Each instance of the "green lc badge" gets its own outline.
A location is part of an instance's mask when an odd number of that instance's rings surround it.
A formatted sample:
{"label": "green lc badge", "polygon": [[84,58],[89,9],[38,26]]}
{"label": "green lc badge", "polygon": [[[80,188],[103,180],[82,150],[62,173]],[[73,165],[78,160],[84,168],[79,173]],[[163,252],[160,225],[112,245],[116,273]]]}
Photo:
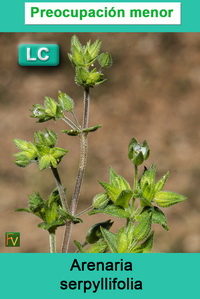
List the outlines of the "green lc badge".
{"label": "green lc badge", "polygon": [[18,48],[18,62],[20,66],[55,66],[59,65],[60,59],[60,49],[58,45],[56,44],[20,44]]}

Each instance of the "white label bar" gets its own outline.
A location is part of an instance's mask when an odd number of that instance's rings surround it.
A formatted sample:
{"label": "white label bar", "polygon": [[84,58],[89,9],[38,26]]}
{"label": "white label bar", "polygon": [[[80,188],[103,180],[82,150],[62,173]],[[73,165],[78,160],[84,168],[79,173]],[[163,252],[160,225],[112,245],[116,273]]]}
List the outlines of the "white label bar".
{"label": "white label bar", "polygon": [[137,2],[131,3],[105,2],[101,3],[95,2],[53,2],[27,2],[25,5],[25,24],[30,25],[181,25],[181,2]]}

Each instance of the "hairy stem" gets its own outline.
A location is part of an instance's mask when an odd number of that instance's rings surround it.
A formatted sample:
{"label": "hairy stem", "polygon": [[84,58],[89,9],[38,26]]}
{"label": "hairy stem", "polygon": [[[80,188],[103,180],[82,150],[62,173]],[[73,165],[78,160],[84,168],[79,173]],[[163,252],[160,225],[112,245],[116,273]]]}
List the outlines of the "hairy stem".
{"label": "hairy stem", "polygon": [[51,231],[49,231],[49,241],[50,249],[50,253],[56,253],[56,239],[55,230]]}
{"label": "hairy stem", "polygon": [[62,184],[57,168],[55,168],[51,166],[51,168],[54,178],[56,182],[57,187],[61,201],[62,205],[62,208],[67,211],[69,210],[68,206],[67,201],[65,190]]}
{"label": "hairy stem", "polygon": [[[83,180],[86,167],[87,160],[88,142],[88,134],[86,133],[81,133],[80,136],[80,157],[78,173],[76,179],[76,181],[73,195],[70,208],[70,214],[75,215],[78,203],[80,192],[81,187]],[[84,129],[88,127],[89,117],[89,110],[90,102],[89,87],[85,87],[84,90],[84,107],[83,116],[82,129]],[[64,252],[68,252],[71,235],[73,224],[72,222],[67,222],[65,228],[63,240],[62,247],[61,251],[64,253]]]}

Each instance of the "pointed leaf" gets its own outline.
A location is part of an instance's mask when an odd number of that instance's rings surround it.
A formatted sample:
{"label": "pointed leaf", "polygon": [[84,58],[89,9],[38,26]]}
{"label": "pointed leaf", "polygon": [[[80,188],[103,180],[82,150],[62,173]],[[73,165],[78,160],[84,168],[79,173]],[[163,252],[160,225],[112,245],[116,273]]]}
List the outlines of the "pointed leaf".
{"label": "pointed leaf", "polygon": [[43,229],[46,230],[56,229],[57,227],[65,225],[65,222],[62,220],[59,220],[55,221],[51,223],[41,222],[43,223],[38,224],[38,227]]}
{"label": "pointed leaf", "polygon": [[39,169],[42,170],[43,170],[51,166],[51,155],[45,155],[39,158]]}
{"label": "pointed leaf", "polygon": [[97,40],[95,42],[88,47],[88,51],[92,59],[96,58],[98,56],[101,46],[101,41]]}
{"label": "pointed leaf", "polygon": [[118,188],[114,187],[111,185],[107,183],[103,182],[99,182],[102,187],[103,187],[107,194],[110,199],[114,202],[116,201],[121,192]]}
{"label": "pointed leaf", "polygon": [[76,217],[72,215],[71,214],[60,207],[58,208],[60,209],[57,209],[58,214],[66,221],[71,221],[75,224],[78,223],[83,222],[81,219]]}
{"label": "pointed leaf", "polygon": [[58,163],[68,152],[69,151],[61,148],[55,147],[51,149],[50,152],[50,153],[57,161]]}
{"label": "pointed leaf", "polygon": [[121,176],[116,173],[112,167],[110,167],[110,184],[115,187],[121,190],[122,192],[122,190],[131,189],[129,183]]}
{"label": "pointed leaf", "polygon": [[60,91],[58,91],[58,99],[61,106],[63,110],[66,110],[68,112],[72,112],[74,108],[74,103],[73,99],[66,94],[67,93],[63,93]]}
{"label": "pointed leaf", "polygon": [[139,222],[135,227],[133,234],[135,239],[139,241],[140,241],[146,238],[147,234],[148,235],[151,228],[151,223],[152,213],[144,212],[145,213],[140,214],[140,219],[138,220]]}
{"label": "pointed leaf", "polygon": [[49,97],[45,97],[45,101],[44,103],[45,109],[45,113],[49,115],[49,116],[56,117],[57,115],[57,108],[58,104],[57,103],[53,98]]}
{"label": "pointed leaf", "polygon": [[118,253],[125,253],[128,247],[128,237],[126,232],[123,227],[119,230],[118,235],[118,245],[117,249]]}
{"label": "pointed leaf", "polygon": [[106,252],[107,248],[107,244],[104,240],[100,239],[100,240],[93,244],[92,244],[90,248],[87,252],[90,253],[102,253]]}
{"label": "pointed leaf", "polygon": [[152,223],[156,223],[162,225],[165,230],[169,231],[169,229],[167,225],[167,220],[165,215],[159,208],[155,207],[154,206],[152,217]]}
{"label": "pointed leaf", "polygon": [[133,195],[133,191],[131,190],[123,190],[118,197],[115,203],[115,205],[118,205],[124,207],[122,208],[127,208],[129,204],[130,200],[131,199]]}
{"label": "pointed leaf", "polygon": [[82,131],[76,130],[61,130],[61,132],[65,133],[70,136],[76,136],[82,133],[80,132]]}
{"label": "pointed leaf", "polygon": [[24,212],[31,213],[31,210],[27,208],[21,208],[19,209],[14,210],[17,212]]}
{"label": "pointed leaf", "polygon": [[106,214],[119,218],[129,218],[130,216],[130,214],[122,208],[120,208],[120,207],[113,204],[111,205],[107,205],[106,207],[99,209],[93,209],[90,213],[89,211],[89,215],[92,215],[100,213],[105,214]]}
{"label": "pointed leaf", "polygon": [[117,253],[117,249],[118,245],[117,240],[117,236],[113,233],[103,228],[101,228],[101,230],[103,237],[107,244],[109,248],[112,253]]}
{"label": "pointed leaf", "polygon": [[150,253],[152,249],[153,243],[154,232],[152,232],[149,236],[146,241],[142,243],[142,244],[135,247],[129,252],[131,253]]}
{"label": "pointed leaf", "polygon": [[83,51],[78,47],[77,47],[73,44],[71,48],[72,56],[73,63],[77,66],[84,66],[83,53]]}
{"label": "pointed leaf", "polygon": [[71,46],[75,46],[78,51],[81,52],[83,51],[83,48],[79,40],[76,35],[73,35],[71,39]]}
{"label": "pointed leaf", "polygon": [[164,207],[168,207],[175,204],[182,202],[186,200],[186,197],[177,193],[168,191],[160,191],[155,194],[155,196],[154,201],[159,205],[157,206]]}
{"label": "pointed leaf", "polygon": [[167,172],[155,185],[155,193],[156,193],[162,190],[169,176],[169,172]]}
{"label": "pointed leaf", "polygon": [[79,252],[81,253],[85,253],[83,246],[80,244],[82,243],[80,243],[76,240],[74,240],[75,245],[76,245]]}
{"label": "pointed leaf", "polygon": [[101,125],[98,125],[91,127],[81,130],[86,133],[93,132],[97,130],[103,126]]}
{"label": "pointed leaf", "polygon": [[143,189],[143,188],[146,184],[147,182],[151,189],[154,187],[155,181],[156,167],[154,163],[153,163],[148,171],[147,169],[142,176],[141,180],[140,181],[141,188]]}

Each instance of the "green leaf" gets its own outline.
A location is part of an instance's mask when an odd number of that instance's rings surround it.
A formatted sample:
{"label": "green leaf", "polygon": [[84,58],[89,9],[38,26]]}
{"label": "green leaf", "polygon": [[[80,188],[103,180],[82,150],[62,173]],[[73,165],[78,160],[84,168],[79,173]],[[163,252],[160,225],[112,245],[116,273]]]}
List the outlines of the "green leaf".
{"label": "green leaf", "polygon": [[107,68],[111,67],[113,62],[112,60],[112,56],[107,52],[105,53],[103,53],[99,55],[98,60],[101,67],[107,67]]}
{"label": "green leaf", "polygon": [[97,243],[92,244],[90,248],[87,252],[88,253],[105,253],[107,250],[107,243],[103,240],[101,239],[96,242]]}
{"label": "green leaf", "polygon": [[33,113],[29,116],[33,118],[38,118],[39,120],[39,122],[43,122],[47,121],[51,119],[52,118],[48,116],[47,117],[45,113],[45,109],[42,105],[37,104],[33,105],[33,109],[31,109],[29,110]]}
{"label": "green leaf", "polygon": [[82,132],[86,133],[93,132],[97,130],[103,126],[101,125],[95,125],[97,126],[90,127],[82,130]]}
{"label": "green leaf", "polygon": [[47,200],[45,207],[45,219],[47,223],[51,223],[58,220],[58,216],[59,216],[57,211],[57,207],[58,207],[57,203],[53,203],[49,204],[49,203]]}
{"label": "green leaf", "polygon": [[76,136],[80,134],[81,134],[81,129],[80,131],[78,130],[61,130],[61,132],[65,133],[70,136]]}
{"label": "green leaf", "polygon": [[121,190],[122,192],[122,190],[131,189],[129,184],[123,177],[119,175],[114,171],[112,167],[110,167],[110,184],[115,187]]}
{"label": "green leaf", "polygon": [[146,184],[147,182],[151,189],[154,188],[155,180],[156,171],[156,167],[154,163],[153,163],[150,168],[150,169],[145,171],[142,176],[140,182],[141,188],[143,188]]}
{"label": "green leaf", "polygon": [[86,242],[90,244],[92,244],[96,242],[97,241],[102,238],[102,235],[101,228],[104,228],[105,230],[109,230],[111,227],[113,223],[110,219],[109,220],[102,222],[96,224],[91,227],[90,228],[87,233],[86,238]]}
{"label": "green leaf", "polygon": [[58,214],[62,217],[60,218],[62,218],[66,221],[71,221],[75,224],[83,222],[81,219],[74,216],[68,212],[64,210],[60,207],[57,209]]}
{"label": "green leaf", "polygon": [[140,214],[137,219],[138,219],[139,223],[135,226],[134,233],[133,231],[134,239],[140,241],[146,238],[149,233],[149,232],[151,228],[151,223],[152,213],[150,213],[147,211],[145,211]]}
{"label": "green leaf", "polygon": [[154,206],[152,217],[152,223],[156,223],[162,225],[165,230],[169,231],[169,229],[167,225],[167,220],[165,215],[159,208],[155,207]]}
{"label": "green leaf", "polygon": [[129,252],[131,253],[150,253],[152,249],[153,243],[154,232],[152,232],[146,240],[146,241],[142,243],[142,244],[135,247]]}
{"label": "green leaf", "polygon": [[76,240],[74,240],[74,242],[77,248],[80,253],[85,253],[83,246]]}
{"label": "green leaf", "polygon": [[49,97],[46,96],[45,99],[44,105],[45,109],[45,113],[50,116],[52,117],[56,117],[57,115],[57,108],[58,104],[57,103],[53,98]]}
{"label": "green leaf", "polygon": [[79,40],[76,35],[73,35],[71,39],[71,46],[75,46],[78,51],[81,52],[83,51],[83,48]]}
{"label": "green leaf", "polygon": [[112,253],[117,253],[118,243],[117,239],[117,235],[116,235],[113,233],[101,227],[101,231],[104,239],[106,241],[107,245]]}
{"label": "green leaf", "polygon": [[[43,170],[51,166],[52,162],[52,156],[50,155],[45,155],[39,158],[39,169],[42,170]],[[53,167],[56,167],[57,165],[56,160],[54,159],[55,161],[53,161],[53,165],[54,163]]]}
{"label": "green leaf", "polygon": [[107,194],[110,199],[114,202],[116,201],[121,192],[118,188],[114,187],[111,185],[105,182],[99,182],[102,187],[103,187]]}
{"label": "green leaf", "polygon": [[45,230],[49,230],[53,229],[53,230],[60,226],[66,225],[64,224],[66,223],[62,220],[57,220],[51,223],[43,222],[39,224],[38,223],[38,227],[43,229]]}
{"label": "green leaf", "polygon": [[32,142],[27,142],[27,141],[15,138],[14,140],[13,140],[16,146],[22,151],[27,151],[33,153],[37,153],[37,151],[34,145],[35,144],[30,143]]}
{"label": "green leaf", "polygon": [[21,208],[19,209],[14,210],[17,212],[24,212],[31,213],[31,210],[27,208]]}
{"label": "green leaf", "polygon": [[61,148],[55,147],[51,149],[50,152],[50,153],[53,157],[54,158],[55,158],[57,162],[61,162],[60,161],[68,152],[69,151]]}
{"label": "green leaf", "polygon": [[117,239],[118,243],[117,252],[120,253],[125,253],[127,251],[128,245],[128,237],[126,232],[123,227],[119,230],[118,235],[118,241]]}
{"label": "green leaf", "polygon": [[86,85],[92,87],[96,85],[98,85],[104,82],[105,81],[104,76],[101,72],[90,72],[86,81]]}
{"label": "green leaf", "polygon": [[29,200],[29,208],[31,212],[32,213],[44,220],[45,220],[45,200],[41,197],[39,193],[33,193],[33,194],[28,196]]}
{"label": "green leaf", "polygon": [[130,213],[129,213],[122,208],[113,204],[111,205],[107,205],[106,207],[98,209],[93,209],[92,211],[87,214],[92,215],[100,213],[102,214],[106,214],[119,218],[128,218],[130,217]]}
{"label": "green leaf", "polygon": [[62,110],[66,110],[68,112],[72,112],[74,108],[74,103],[73,99],[66,94],[67,93],[63,93],[60,91],[58,91],[58,99],[61,106]]}
{"label": "green leaf", "polygon": [[73,44],[71,48],[72,56],[72,60],[76,67],[77,66],[84,66],[83,51],[78,48],[74,45]]}
{"label": "green leaf", "polygon": [[26,153],[24,154],[23,152],[19,152],[19,153],[14,154],[14,156],[16,159],[14,161],[15,164],[20,167],[25,167],[31,163],[32,163],[32,160],[31,159],[27,157]]}
{"label": "green leaf", "polygon": [[106,205],[107,207],[107,205],[109,201],[109,199],[107,195],[108,194],[102,193],[98,194],[93,198],[93,200],[92,204],[93,208],[104,208]]}
{"label": "green leaf", "polygon": [[13,140],[15,144],[15,145],[22,151],[15,154],[14,155],[15,159],[16,158],[14,162],[17,166],[24,167],[35,161],[36,157],[37,159],[38,153],[37,148],[30,142],[28,142],[24,140],[19,139],[15,139]]}
{"label": "green leaf", "polygon": [[95,42],[87,47],[87,49],[92,59],[94,59],[98,56],[101,46],[101,41],[97,40]]}
{"label": "green leaf", "polygon": [[154,201],[159,205],[157,206],[164,207],[168,207],[175,204],[182,202],[186,200],[186,197],[177,193],[173,192],[165,191],[160,191],[155,194],[155,196]]}
{"label": "green leaf", "polygon": [[142,191],[142,195],[144,199],[145,199],[150,203],[153,199],[155,193],[154,190],[154,185],[150,186],[148,182],[147,181],[143,187]]}
{"label": "green leaf", "polygon": [[131,244],[133,240],[133,238],[134,226],[132,222],[130,220],[127,227],[127,234],[128,246],[129,248]]}
{"label": "green leaf", "polygon": [[133,191],[131,190],[123,190],[120,194],[115,202],[115,205],[122,206],[123,208],[127,208],[130,200],[131,199],[133,195]]}
{"label": "green leaf", "polygon": [[83,86],[87,86],[86,82],[88,78],[90,73],[89,72],[87,68],[81,67],[77,67],[76,70],[76,75],[75,80],[77,84]]}
{"label": "green leaf", "polygon": [[59,193],[57,188],[55,188],[51,193],[48,198],[48,205],[51,205],[53,203],[58,203],[56,204],[61,205],[61,202]]}
{"label": "green leaf", "polygon": [[169,172],[167,172],[155,185],[155,193],[156,193],[162,190],[169,176]]}
{"label": "green leaf", "polygon": [[54,131],[46,129],[46,132],[40,131],[35,132],[34,135],[34,142],[36,146],[41,146],[41,145],[49,147],[54,147],[57,141],[57,135]]}

